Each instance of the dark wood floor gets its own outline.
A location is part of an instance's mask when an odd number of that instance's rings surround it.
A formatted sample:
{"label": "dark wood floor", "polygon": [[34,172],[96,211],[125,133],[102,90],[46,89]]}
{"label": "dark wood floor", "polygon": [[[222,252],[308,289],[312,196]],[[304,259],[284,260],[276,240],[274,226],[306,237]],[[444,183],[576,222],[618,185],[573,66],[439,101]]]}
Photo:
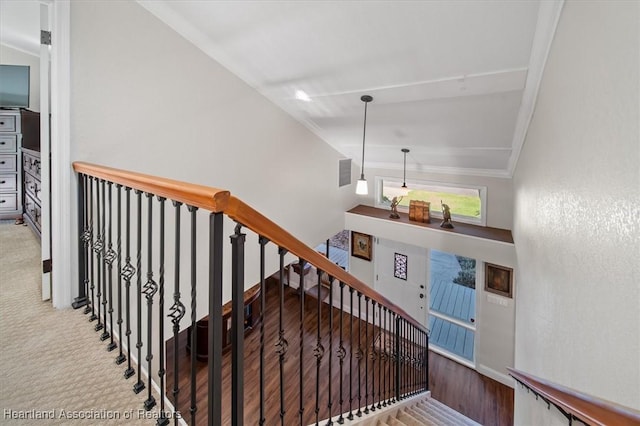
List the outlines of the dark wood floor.
{"label": "dark wood floor", "polygon": [[[435,398],[484,425],[511,425],[513,417],[513,390],[439,355],[429,352],[429,380],[432,393]],[[297,292],[285,286],[284,324],[288,324],[285,334],[288,344],[286,360],[283,366],[285,380],[284,391],[285,424],[300,424],[299,401],[300,342],[299,299]],[[360,400],[363,407],[366,398],[370,407],[373,400],[371,395],[375,389],[376,399],[385,399],[384,385],[394,381],[390,363],[374,364],[373,373],[365,376],[365,359],[361,360],[359,369],[357,359],[352,360],[353,369],[349,368],[350,349],[348,315],[344,315],[343,337],[346,354],[343,369],[343,411],[348,413],[350,401],[355,413],[358,405],[358,371],[360,371]],[[279,359],[274,350],[278,329],[278,286],[272,283],[267,294],[267,315],[265,321],[265,425],[280,424],[280,390]],[[320,324],[324,350],[318,383],[319,390],[318,419],[329,417],[329,382],[332,389],[332,413],[335,419],[340,411],[340,369],[336,354],[340,334],[339,325],[339,311],[334,309],[333,350],[329,351],[329,322],[328,305],[323,304]],[[317,304],[315,299],[307,297],[305,307],[305,320],[302,327],[303,347],[304,401],[303,424],[313,424],[316,418],[316,359],[312,353],[316,343],[317,322],[316,318]],[[249,333],[245,340],[245,424],[258,424],[259,400],[259,369],[260,333],[258,329]],[[177,406],[187,422],[192,423],[189,410],[191,396],[189,380],[191,372],[190,358],[186,351],[186,336],[183,330],[178,342],[179,388]],[[197,426],[206,424],[207,362],[197,362],[196,373]],[[231,380],[229,362],[230,355],[227,351],[223,356],[223,424],[230,424],[230,396]],[[361,347],[371,347],[372,337],[378,335],[377,327],[368,326],[369,345],[365,345],[365,326],[356,319],[353,323],[354,346],[359,332],[362,340]],[[172,338],[167,344],[167,392],[170,397],[174,382],[173,363],[174,343]],[[332,354],[332,372],[329,376],[329,354]],[[352,389],[352,401],[349,397],[349,383]],[[380,396],[380,378],[383,390]],[[349,293],[345,291],[345,303]],[[369,359],[369,371],[373,370]]]}

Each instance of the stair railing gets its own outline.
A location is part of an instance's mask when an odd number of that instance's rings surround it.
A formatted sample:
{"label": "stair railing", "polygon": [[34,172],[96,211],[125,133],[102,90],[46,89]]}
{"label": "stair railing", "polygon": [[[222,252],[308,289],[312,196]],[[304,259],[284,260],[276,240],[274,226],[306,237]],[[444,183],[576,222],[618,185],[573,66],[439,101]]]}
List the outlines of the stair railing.
{"label": "stair railing", "polygon": [[550,410],[551,404],[566,417],[570,426],[575,419],[587,425],[613,426],[640,425],[640,412],[602,399],[587,395],[513,368],[507,368],[511,376],[522,386],[535,395],[536,399],[541,398]]}
{"label": "stair railing", "polygon": [[[166,425],[182,416],[189,424],[321,424],[340,423],[379,409],[428,389],[428,331],[402,309],[305,244],[247,204],[231,195],[229,191],[76,161],[73,166],[78,178],[78,259],[79,289],[73,307],[84,307],[90,321],[97,321],[101,340],[110,340],[106,350],[119,349],[116,364],[127,362],[123,377],[135,377],[134,392],[148,391],[143,408],[150,410],[158,404],[151,390],[157,383],[160,392],[158,425]],[[261,316],[259,338],[245,344],[244,321],[245,259],[246,229],[258,235]],[[223,259],[224,216],[234,221],[235,228],[231,236],[231,351],[223,366],[222,338],[223,322],[223,282],[226,277]],[[196,354],[199,321],[208,316],[206,373]],[[305,279],[321,284],[328,282],[328,295],[323,299],[319,290],[314,302],[305,307]],[[207,293],[199,298],[199,283],[203,281],[198,264],[202,247],[207,247]],[[284,262],[292,255],[298,258],[299,282],[292,282]],[[187,377],[179,365],[187,332],[191,347]],[[279,269],[268,275],[267,248],[270,244],[277,250]],[[188,236],[184,239],[181,213],[187,210]],[[166,312],[165,294],[173,288],[173,303]],[[208,233],[197,230],[207,214]],[[173,336],[165,336],[165,322],[172,323]],[[188,313],[190,326],[186,332],[180,323]],[[247,379],[251,385],[249,400],[245,400]],[[182,246],[188,247],[188,261],[183,260]],[[316,277],[306,277],[305,270],[316,270]],[[206,395],[197,393],[206,381]],[[189,274],[188,284],[184,282],[185,266]],[[267,292],[273,307],[267,310]],[[257,352],[257,361],[245,362]],[[167,395],[174,408],[164,403]],[[199,305],[206,299],[206,311]],[[167,244],[167,236],[172,235],[172,242]],[[172,280],[165,271],[173,271]],[[132,349],[132,335],[137,341]],[[206,405],[206,415],[199,413]],[[112,325],[115,314],[117,329]],[[181,296],[188,289],[189,297]]]}

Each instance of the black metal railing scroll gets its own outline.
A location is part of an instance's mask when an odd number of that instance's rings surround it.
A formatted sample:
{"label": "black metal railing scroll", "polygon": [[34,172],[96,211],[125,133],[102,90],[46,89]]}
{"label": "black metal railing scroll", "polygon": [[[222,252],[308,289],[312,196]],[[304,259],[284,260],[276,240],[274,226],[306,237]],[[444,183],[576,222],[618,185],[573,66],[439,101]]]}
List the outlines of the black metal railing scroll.
{"label": "black metal railing scroll", "polygon": [[[124,378],[136,377],[133,389],[137,395],[146,389],[142,408],[157,411],[157,425],[179,424],[180,418],[193,425],[342,424],[428,390],[428,331],[395,305],[276,226],[261,228],[268,221],[224,191],[203,187],[190,187],[187,195],[175,190],[176,182],[76,162],[78,177],[78,294],[72,306],[83,307],[108,350],[118,349],[115,361],[124,368]],[[246,269],[255,265],[257,282],[247,282]],[[224,231],[231,226],[235,227],[225,244]],[[207,217],[208,233],[199,229]],[[256,288],[258,293],[252,297],[247,289]],[[185,210],[189,213],[185,224],[181,219]]]}

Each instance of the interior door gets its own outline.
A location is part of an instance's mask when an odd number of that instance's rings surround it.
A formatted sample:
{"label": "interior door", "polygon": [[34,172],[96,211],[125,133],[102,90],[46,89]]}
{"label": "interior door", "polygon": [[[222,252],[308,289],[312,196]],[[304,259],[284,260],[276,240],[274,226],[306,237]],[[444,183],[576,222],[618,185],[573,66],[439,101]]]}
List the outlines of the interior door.
{"label": "interior door", "polygon": [[394,241],[377,238],[375,250],[375,289],[380,293],[403,309],[422,324],[426,326],[428,293],[426,286],[428,281],[427,267],[428,257],[427,249]]}
{"label": "interior door", "polygon": [[[51,299],[51,216],[50,202],[51,198],[50,159],[50,76],[50,44],[40,44],[40,90],[41,166],[41,251],[43,265],[42,284],[42,299],[47,300]],[[49,4],[40,4],[40,29],[49,33],[51,28],[49,8]]]}

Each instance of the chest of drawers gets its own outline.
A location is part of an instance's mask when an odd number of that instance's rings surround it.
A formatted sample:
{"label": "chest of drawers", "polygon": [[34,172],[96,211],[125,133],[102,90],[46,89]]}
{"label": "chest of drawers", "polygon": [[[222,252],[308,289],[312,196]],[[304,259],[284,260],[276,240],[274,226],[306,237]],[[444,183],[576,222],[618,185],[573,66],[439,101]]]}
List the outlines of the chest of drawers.
{"label": "chest of drawers", "polygon": [[34,229],[40,235],[41,227],[41,161],[40,152],[22,148],[23,169],[24,201],[24,218]]}
{"label": "chest of drawers", "polygon": [[0,110],[0,219],[16,219],[20,218],[22,214],[21,173],[21,166],[20,151],[21,143],[20,112],[12,110]]}

